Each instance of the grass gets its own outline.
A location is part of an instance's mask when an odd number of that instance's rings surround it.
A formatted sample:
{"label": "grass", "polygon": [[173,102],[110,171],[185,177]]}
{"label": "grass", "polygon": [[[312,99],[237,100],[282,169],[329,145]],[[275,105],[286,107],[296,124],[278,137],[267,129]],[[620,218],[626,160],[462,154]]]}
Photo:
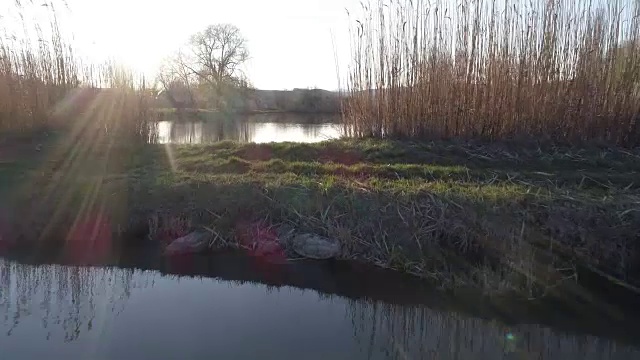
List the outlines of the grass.
{"label": "grass", "polygon": [[[338,239],[343,247],[341,258],[367,262],[428,278],[447,288],[479,287],[489,292],[517,291],[534,297],[576,276],[576,267],[588,266],[632,287],[640,284],[640,266],[637,229],[640,225],[640,196],[637,180],[640,169],[640,152],[599,147],[590,149],[518,147],[507,144],[465,144],[450,142],[421,143],[371,139],[334,141],[317,144],[241,144],[229,142],[198,146],[149,146],[136,149],[95,147],[63,164],[52,155],[44,156],[30,168],[17,159],[12,167],[0,167],[1,177],[23,177],[11,194],[18,213],[29,214],[17,221],[16,231],[26,242],[65,237],[71,226],[87,214],[108,214],[112,231],[136,236],[139,240],[151,233],[155,239],[178,236],[203,225],[212,231],[215,246],[243,246],[242,238],[257,238],[266,234],[284,239],[289,232],[311,232]],[[69,142],[61,139],[51,144],[46,154],[66,154],[55,147]],[[19,212],[23,208],[36,209],[30,212]]]}
{"label": "grass", "polygon": [[[534,297],[577,277],[579,266],[595,270],[630,288],[640,286],[639,236],[640,212],[638,132],[640,6],[626,7],[614,0],[601,11],[586,3],[560,0],[497,8],[488,7],[489,2],[424,3],[363,5],[365,16],[354,30],[354,63],[349,78],[349,96],[344,105],[345,131],[357,139],[313,144],[242,145],[226,142],[213,145],[180,147],[153,145],[151,94],[144,80],[112,64],[84,67],[61,35],[54,10],[48,31],[38,27],[33,42],[0,38],[0,220],[2,242],[44,251],[68,248],[81,228],[92,230],[82,238],[83,254],[93,254],[97,240],[116,234],[125,239],[172,239],[196,227],[210,228],[214,246],[246,246],[243,239],[264,236],[286,239],[290,231],[311,232],[338,239],[342,246],[341,258],[367,262],[429,278],[446,288],[479,287],[491,292],[517,291]],[[580,149],[557,144],[581,144]],[[423,140],[398,142],[391,138]]]}
{"label": "grass", "polygon": [[404,1],[370,0],[362,3],[362,11],[352,13],[352,63],[348,71],[347,98],[344,104],[345,128],[352,136],[433,139],[475,139],[503,141],[510,139],[545,139],[559,143],[584,144],[602,143],[634,147],[640,143],[639,111],[640,91],[640,6],[638,2],[616,0],[598,3],[586,0],[518,1],[505,0],[493,1]]}

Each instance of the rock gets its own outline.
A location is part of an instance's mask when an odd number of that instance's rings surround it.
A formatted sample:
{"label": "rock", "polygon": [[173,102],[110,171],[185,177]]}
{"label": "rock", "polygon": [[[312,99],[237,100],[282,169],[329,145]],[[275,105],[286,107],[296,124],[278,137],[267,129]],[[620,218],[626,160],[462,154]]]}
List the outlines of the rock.
{"label": "rock", "polygon": [[198,253],[204,251],[208,247],[210,238],[210,234],[203,232],[195,231],[183,237],[177,239],[170,243],[165,249],[165,255],[177,255]]}
{"label": "rock", "polygon": [[301,234],[293,237],[292,242],[293,250],[299,255],[313,259],[327,259],[335,257],[340,254],[341,248],[338,241],[330,239],[314,234]]}

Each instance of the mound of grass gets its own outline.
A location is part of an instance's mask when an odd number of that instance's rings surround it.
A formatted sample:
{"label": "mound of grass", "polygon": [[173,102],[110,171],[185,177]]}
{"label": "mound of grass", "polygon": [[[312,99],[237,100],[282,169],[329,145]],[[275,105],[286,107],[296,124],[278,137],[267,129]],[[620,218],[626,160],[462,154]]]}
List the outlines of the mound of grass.
{"label": "mound of grass", "polygon": [[132,150],[118,147],[83,154],[55,169],[42,162],[25,176],[26,180],[15,192],[15,203],[35,209],[19,222],[35,237],[42,240],[55,228],[64,231],[77,217],[92,211],[108,212],[114,232],[158,233],[179,223],[183,229],[205,226],[213,231],[217,245],[240,246],[239,234],[246,238],[247,229],[282,234],[285,229],[315,233],[338,239],[343,246],[342,258],[363,261],[429,278],[447,288],[478,287],[494,292],[515,291],[535,295],[574,277],[578,266],[588,266],[630,286],[640,283],[640,250],[637,230],[640,226],[640,193],[637,182],[640,165],[640,152],[621,149],[601,148],[584,149],[527,147],[518,149],[507,144],[467,145],[449,142],[421,143],[374,140],[342,140],[313,144],[240,144],[229,142],[198,146],[149,146]]}

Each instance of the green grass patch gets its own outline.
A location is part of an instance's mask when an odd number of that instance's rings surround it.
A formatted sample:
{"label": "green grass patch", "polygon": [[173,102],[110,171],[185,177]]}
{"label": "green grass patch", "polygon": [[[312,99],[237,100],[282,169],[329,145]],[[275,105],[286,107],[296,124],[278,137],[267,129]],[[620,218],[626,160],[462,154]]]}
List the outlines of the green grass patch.
{"label": "green grass patch", "polygon": [[197,146],[95,147],[69,156],[70,152],[42,149],[42,161],[18,157],[0,167],[0,176],[19,175],[22,181],[11,185],[15,206],[29,214],[19,221],[35,235],[39,227],[63,229],[81,214],[98,210],[109,213],[115,230],[147,228],[151,216],[188,218],[193,227],[208,226],[228,244],[234,243],[239,230],[249,224],[261,224],[338,238],[343,246],[343,258],[364,261],[430,278],[447,288],[478,287],[494,291],[542,292],[572,277],[567,271],[577,264],[589,265],[628,283],[640,282],[640,262],[637,230],[640,226],[639,152],[619,149],[515,148],[507,144],[481,145],[449,143],[417,143],[380,140],[343,140],[312,144],[242,144],[227,142]]}

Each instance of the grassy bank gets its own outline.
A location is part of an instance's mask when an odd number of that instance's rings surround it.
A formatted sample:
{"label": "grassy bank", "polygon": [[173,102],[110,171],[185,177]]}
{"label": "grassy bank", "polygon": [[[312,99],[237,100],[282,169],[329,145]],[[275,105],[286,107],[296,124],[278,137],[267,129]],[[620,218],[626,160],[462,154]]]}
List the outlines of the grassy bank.
{"label": "grassy bank", "polygon": [[311,232],[338,239],[342,246],[342,258],[367,262],[429,278],[446,288],[479,287],[491,292],[516,291],[536,296],[561,283],[575,279],[577,267],[588,266],[627,284],[640,284],[640,250],[637,230],[640,226],[640,191],[637,179],[640,168],[640,152],[600,147],[580,150],[557,147],[546,148],[505,144],[418,143],[376,140],[336,141],[317,144],[282,144],[260,145],[225,142],[207,146],[149,146],[132,150],[124,146],[107,147],[89,143],[74,146],[85,150],[73,153],[64,147],[72,141],[58,139],[29,161],[17,157],[3,162],[0,177],[14,179],[9,198],[20,218],[12,219],[12,233],[25,243],[42,245],[54,238],[66,239],[70,230],[89,215],[108,219],[109,232],[140,240],[151,234],[157,242],[205,225],[212,231],[215,246],[238,246],[263,237],[283,240],[290,231]]}

